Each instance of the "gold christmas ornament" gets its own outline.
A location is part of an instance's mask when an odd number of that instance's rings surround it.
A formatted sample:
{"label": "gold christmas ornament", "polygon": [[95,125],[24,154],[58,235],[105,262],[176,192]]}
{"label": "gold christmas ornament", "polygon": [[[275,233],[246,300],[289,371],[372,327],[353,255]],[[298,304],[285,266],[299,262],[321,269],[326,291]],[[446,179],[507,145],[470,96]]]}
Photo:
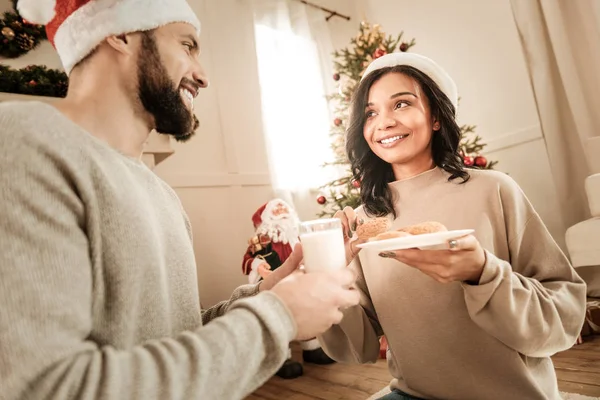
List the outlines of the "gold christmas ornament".
{"label": "gold christmas ornament", "polygon": [[9,40],[13,40],[15,36],[15,32],[9,27],[5,27],[3,28],[2,28],[1,32],[4,37]]}

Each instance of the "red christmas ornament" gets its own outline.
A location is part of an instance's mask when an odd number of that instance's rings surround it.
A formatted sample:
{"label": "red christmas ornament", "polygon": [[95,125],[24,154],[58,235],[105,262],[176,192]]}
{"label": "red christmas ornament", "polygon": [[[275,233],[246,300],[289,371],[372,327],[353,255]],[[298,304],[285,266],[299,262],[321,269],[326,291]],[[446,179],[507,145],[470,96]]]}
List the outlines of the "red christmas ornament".
{"label": "red christmas ornament", "polygon": [[479,167],[485,167],[487,164],[487,160],[485,157],[481,156],[477,156],[474,160],[474,164]]}
{"label": "red christmas ornament", "polygon": [[407,43],[403,42],[405,43],[403,43],[399,46],[399,50],[403,52],[406,52],[407,51],[409,47]]}
{"label": "red christmas ornament", "polygon": [[352,186],[355,188],[360,188],[361,182],[357,180],[353,180],[352,182]]}
{"label": "red christmas ornament", "polygon": [[386,54],[386,51],[382,49],[378,48],[374,53],[373,55],[373,59],[377,59],[377,58],[381,57]]}
{"label": "red christmas ornament", "polygon": [[334,81],[339,81],[340,79],[341,78],[339,73],[334,73],[333,77]]}
{"label": "red christmas ornament", "polygon": [[323,205],[326,203],[326,197],[322,195],[318,197],[317,196],[317,200],[318,204]]}
{"label": "red christmas ornament", "polygon": [[36,86],[37,84],[38,83],[34,80],[32,80],[27,83],[31,86]]}
{"label": "red christmas ornament", "polygon": [[474,158],[471,156],[465,156],[463,159],[465,167],[466,166],[473,166],[474,164]]}
{"label": "red christmas ornament", "polygon": [[335,118],[334,121],[335,126],[340,126],[342,124],[342,120],[339,118]]}

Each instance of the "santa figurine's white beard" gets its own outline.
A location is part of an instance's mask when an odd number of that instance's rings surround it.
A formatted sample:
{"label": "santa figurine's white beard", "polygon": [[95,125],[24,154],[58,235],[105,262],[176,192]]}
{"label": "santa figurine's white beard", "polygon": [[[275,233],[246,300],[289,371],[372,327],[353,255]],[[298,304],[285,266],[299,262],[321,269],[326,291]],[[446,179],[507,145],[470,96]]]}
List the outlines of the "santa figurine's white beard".
{"label": "santa figurine's white beard", "polygon": [[257,234],[262,234],[266,235],[274,242],[280,242],[285,244],[289,243],[293,247],[298,242],[299,230],[298,221],[295,220],[288,215],[283,215],[278,217],[274,216],[263,220],[261,224],[257,229]]}

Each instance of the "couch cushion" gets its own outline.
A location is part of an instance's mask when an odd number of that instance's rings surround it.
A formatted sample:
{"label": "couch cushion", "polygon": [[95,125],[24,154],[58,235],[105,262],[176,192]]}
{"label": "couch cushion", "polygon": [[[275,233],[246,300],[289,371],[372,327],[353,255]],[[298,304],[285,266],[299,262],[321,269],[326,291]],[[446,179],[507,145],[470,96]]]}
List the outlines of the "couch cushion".
{"label": "couch cushion", "polygon": [[600,265],[600,218],[593,218],[579,223],[569,228],[566,233],[566,243],[571,261],[574,267],[590,266],[595,265]]}
{"label": "couch cushion", "polygon": [[590,212],[593,217],[600,217],[600,173],[597,173],[586,178],[585,183],[585,187],[587,195]]}

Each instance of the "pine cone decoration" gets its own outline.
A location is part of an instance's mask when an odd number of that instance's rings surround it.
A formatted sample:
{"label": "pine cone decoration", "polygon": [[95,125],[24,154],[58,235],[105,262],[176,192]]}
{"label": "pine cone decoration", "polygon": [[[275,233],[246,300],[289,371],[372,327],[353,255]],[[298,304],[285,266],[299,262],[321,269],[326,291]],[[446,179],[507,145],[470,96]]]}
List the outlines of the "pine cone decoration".
{"label": "pine cone decoration", "polygon": [[34,38],[27,34],[20,34],[15,38],[16,42],[20,48],[26,51],[29,51],[34,48],[35,42]]}

